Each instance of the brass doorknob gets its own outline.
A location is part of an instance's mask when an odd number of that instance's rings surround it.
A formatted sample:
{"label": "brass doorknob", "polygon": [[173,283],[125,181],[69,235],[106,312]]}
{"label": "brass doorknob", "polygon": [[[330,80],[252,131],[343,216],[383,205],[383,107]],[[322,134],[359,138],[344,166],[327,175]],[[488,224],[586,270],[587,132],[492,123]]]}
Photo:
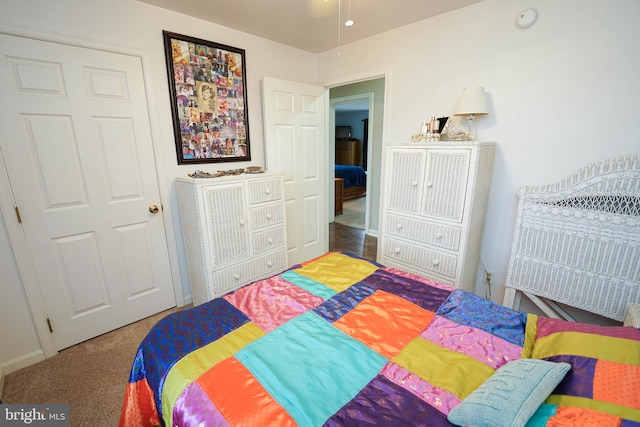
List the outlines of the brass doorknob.
{"label": "brass doorknob", "polygon": [[159,212],[159,208],[156,204],[149,206],[148,210],[150,210],[148,211],[154,214],[157,214]]}

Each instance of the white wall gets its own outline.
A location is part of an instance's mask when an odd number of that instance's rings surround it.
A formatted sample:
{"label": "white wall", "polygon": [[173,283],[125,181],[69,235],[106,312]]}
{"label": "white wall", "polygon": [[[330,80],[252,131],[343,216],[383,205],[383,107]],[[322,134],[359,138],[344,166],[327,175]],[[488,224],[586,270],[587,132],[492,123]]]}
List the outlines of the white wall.
{"label": "white wall", "polygon": [[363,120],[369,117],[368,111],[343,111],[339,112],[336,112],[336,126],[351,126],[351,138],[363,141],[364,131]]}
{"label": "white wall", "polygon": [[[492,299],[501,302],[515,220],[516,192],[521,185],[552,183],[592,162],[611,157],[640,152],[640,138],[634,127],[640,112],[640,26],[636,25],[640,12],[640,2],[636,0],[488,0],[478,4],[342,47],[340,56],[335,50],[320,54],[319,65],[320,81],[330,81],[340,77],[383,67],[391,67],[387,130],[390,140],[408,140],[431,115],[450,116],[464,87],[484,86],[490,101],[490,115],[476,120],[479,139],[498,142],[482,249],[482,259],[487,268],[494,271]],[[526,31],[515,27],[515,18],[525,7],[536,7],[539,12],[538,22]],[[484,287],[479,277],[476,292],[484,296]]]}
{"label": "white wall", "polygon": [[[264,166],[264,159],[261,81],[263,76],[308,82],[316,82],[316,55],[233,30],[132,0],[111,0],[102,2],[78,0],[1,0],[0,5],[0,30],[34,35],[83,43],[95,46],[142,53],[151,104],[151,120],[160,180],[173,274],[186,299],[191,298],[173,180],[175,176],[184,175],[198,169],[213,171],[251,165]],[[247,162],[178,166],[176,161],[162,33],[162,29],[241,48],[246,50],[247,88],[252,162]],[[7,235],[5,227],[16,227],[9,217],[6,222],[0,215],[0,342],[0,365],[6,373],[23,366],[25,358],[32,360],[42,352]]]}

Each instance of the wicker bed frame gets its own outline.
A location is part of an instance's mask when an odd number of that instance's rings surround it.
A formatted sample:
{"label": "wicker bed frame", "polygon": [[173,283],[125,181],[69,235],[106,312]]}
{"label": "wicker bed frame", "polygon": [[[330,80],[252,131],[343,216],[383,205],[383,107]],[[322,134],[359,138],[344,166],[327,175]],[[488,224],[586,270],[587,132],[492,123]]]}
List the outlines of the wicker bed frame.
{"label": "wicker bed frame", "polygon": [[513,308],[519,307],[521,293],[525,295],[550,317],[574,320],[557,302],[619,321],[624,320],[629,304],[640,302],[640,154],[603,161],[581,169],[564,180],[550,185],[526,186],[520,189],[516,225],[506,282],[504,305]]}

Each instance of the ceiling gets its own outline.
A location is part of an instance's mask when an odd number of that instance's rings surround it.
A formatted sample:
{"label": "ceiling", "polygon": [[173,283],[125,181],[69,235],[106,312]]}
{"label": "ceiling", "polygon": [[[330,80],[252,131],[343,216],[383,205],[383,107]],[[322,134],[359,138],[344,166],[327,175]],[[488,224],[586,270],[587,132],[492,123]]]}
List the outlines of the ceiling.
{"label": "ceiling", "polygon": [[[146,3],[198,18],[314,53],[318,53],[402,26],[480,2],[485,0],[237,0],[233,1],[189,0],[139,0]],[[343,24],[350,17],[355,22],[353,26],[347,28]],[[337,12],[340,5],[340,20]]]}

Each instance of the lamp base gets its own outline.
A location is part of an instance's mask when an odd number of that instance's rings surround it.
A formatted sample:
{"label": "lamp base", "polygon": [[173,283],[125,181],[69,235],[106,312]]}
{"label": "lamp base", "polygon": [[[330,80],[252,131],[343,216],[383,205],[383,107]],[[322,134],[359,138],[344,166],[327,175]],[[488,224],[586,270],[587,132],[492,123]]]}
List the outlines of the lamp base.
{"label": "lamp base", "polygon": [[474,131],[473,126],[474,116],[475,115],[471,114],[467,116],[468,132],[468,140],[473,140],[474,138]]}

